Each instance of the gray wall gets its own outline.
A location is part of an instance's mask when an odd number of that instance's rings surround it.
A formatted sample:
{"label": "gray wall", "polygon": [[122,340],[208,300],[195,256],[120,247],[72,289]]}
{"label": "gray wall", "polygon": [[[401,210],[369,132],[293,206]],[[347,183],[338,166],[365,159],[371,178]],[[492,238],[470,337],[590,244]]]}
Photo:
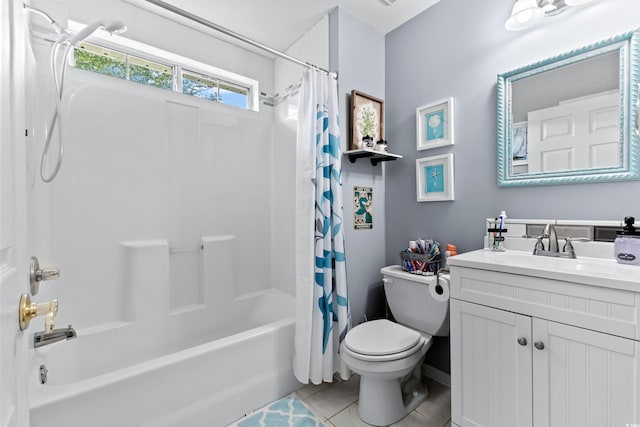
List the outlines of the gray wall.
{"label": "gray wall", "polygon": [[[379,269],[385,265],[385,194],[384,165],[374,167],[366,160],[360,160],[353,164],[343,157],[343,186],[345,225],[345,235],[347,258],[347,279],[353,326],[361,323],[366,315],[369,320],[384,315],[384,301],[382,284]],[[338,7],[330,13],[330,68],[339,73],[338,95],[340,100],[342,149],[348,147],[349,129],[350,97],[351,90],[355,89],[381,99],[385,97],[385,36],[358,20],[342,8]],[[353,230],[353,186],[373,187],[373,228],[369,230]]]}
{"label": "gray wall", "polygon": [[[397,263],[397,253],[409,240],[421,237],[433,237],[441,243],[455,243],[460,253],[481,248],[485,217],[495,217],[503,208],[511,218],[616,219],[629,215],[640,217],[640,181],[612,183],[563,185],[540,187],[499,188],[497,184],[496,159],[496,75],[636,28],[640,25],[640,0],[604,0],[570,10],[561,15],[545,19],[534,28],[513,34],[503,28],[513,3],[502,0],[443,0],[436,5],[386,36],[386,134],[393,151],[403,155],[404,159],[388,165],[386,172],[386,263]],[[455,98],[455,145],[420,152],[416,151],[415,108],[450,96]],[[415,191],[415,159],[449,152],[455,155],[455,201],[417,203]],[[447,339],[437,342],[427,356],[427,362],[445,371],[450,371]]]}

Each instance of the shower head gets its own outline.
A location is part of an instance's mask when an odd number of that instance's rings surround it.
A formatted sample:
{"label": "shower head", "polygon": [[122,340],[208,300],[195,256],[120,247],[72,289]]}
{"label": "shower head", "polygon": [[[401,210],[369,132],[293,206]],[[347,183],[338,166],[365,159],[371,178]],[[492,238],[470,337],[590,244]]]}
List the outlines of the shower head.
{"label": "shower head", "polygon": [[111,34],[120,34],[126,31],[127,28],[123,22],[117,21],[112,21],[109,20],[105,21],[100,21],[93,24],[87,26],[76,34],[69,38],[68,40],[71,45],[76,45],[86,39],[96,31],[101,28],[110,33]]}
{"label": "shower head", "polygon": [[66,29],[58,24],[52,17],[45,12],[39,9],[30,6],[23,3],[24,10],[33,13],[35,13],[45,18],[49,23],[57,34],[61,36],[65,36],[69,34]]}

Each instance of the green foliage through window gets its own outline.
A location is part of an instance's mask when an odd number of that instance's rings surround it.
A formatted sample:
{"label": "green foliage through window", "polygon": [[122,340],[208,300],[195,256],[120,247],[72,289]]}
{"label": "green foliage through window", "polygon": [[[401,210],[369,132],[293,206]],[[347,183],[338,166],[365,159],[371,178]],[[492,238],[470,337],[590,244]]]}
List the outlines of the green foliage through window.
{"label": "green foliage through window", "polygon": [[209,100],[218,101],[219,99],[217,82],[194,74],[186,72],[182,74],[182,93]]}
{"label": "green foliage through window", "polygon": [[84,50],[81,48],[75,48],[75,67],[81,69],[95,72],[123,79],[126,79],[126,61],[114,57],[106,56],[101,56],[89,51]]}
{"label": "green foliage through window", "polygon": [[171,90],[173,87],[173,68],[170,66],[131,55],[87,43],[82,43],[79,47],[75,49],[75,64],[76,68],[92,71],[111,76],[132,81],[150,86]]}
{"label": "green foliage through window", "polygon": [[221,80],[215,79],[196,73],[186,71],[182,73],[182,92],[186,94],[243,108],[248,108],[248,98],[249,92],[246,88],[237,86]]}
{"label": "green foliage through window", "polygon": [[[81,69],[164,89],[173,90],[175,78],[174,67],[140,57],[131,55],[89,43],[83,43],[74,50],[75,67]],[[249,89],[208,76],[190,72],[181,73],[182,92],[188,95],[232,105],[243,108],[248,109]]]}

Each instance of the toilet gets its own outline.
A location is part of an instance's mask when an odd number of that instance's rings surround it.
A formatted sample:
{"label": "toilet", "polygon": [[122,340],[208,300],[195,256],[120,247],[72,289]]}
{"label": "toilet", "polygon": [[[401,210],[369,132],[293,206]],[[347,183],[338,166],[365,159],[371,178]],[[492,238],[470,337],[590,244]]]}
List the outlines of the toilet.
{"label": "toilet", "polygon": [[348,332],[340,347],[342,360],[354,372],[360,375],[360,391],[358,410],[360,418],[367,423],[376,426],[386,426],[399,420],[416,408],[427,398],[428,392],[426,385],[421,382],[421,364],[432,343],[432,336],[449,336],[449,275],[440,274],[438,284],[435,276],[415,275],[402,270],[400,266],[389,266],[381,269],[387,302],[396,322],[385,319],[369,321],[356,326]]}

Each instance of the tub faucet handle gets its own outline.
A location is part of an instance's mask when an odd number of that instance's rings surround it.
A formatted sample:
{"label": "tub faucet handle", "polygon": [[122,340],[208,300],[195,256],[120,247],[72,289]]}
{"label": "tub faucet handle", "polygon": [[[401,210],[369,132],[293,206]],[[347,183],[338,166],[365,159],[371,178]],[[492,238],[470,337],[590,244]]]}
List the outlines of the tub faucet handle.
{"label": "tub faucet handle", "polygon": [[24,330],[28,328],[31,320],[40,315],[45,315],[45,331],[52,331],[55,324],[55,319],[58,309],[58,301],[55,299],[41,303],[32,303],[28,295],[26,294],[22,294],[20,299],[19,308],[19,324],[20,330]]}

